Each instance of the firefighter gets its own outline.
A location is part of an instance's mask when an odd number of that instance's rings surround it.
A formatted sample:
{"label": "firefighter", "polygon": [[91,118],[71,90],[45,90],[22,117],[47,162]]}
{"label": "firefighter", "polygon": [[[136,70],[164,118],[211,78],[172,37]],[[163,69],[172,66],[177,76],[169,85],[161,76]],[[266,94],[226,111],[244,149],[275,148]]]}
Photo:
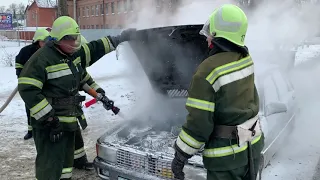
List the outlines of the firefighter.
{"label": "firefighter", "polygon": [[[22,48],[17,56],[16,56],[15,60],[15,64],[16,74],[18,78],[20,74],[22,69],[23,69],[24,65],[29,59],[37,50],[45,45],[45,41],[48,37],[49,36],[49,32],[45,29],[43,28],[37,29],[32,40],[32,44],[26,46]],[[32,127],[30,123],[30,112],[27,107],[26,110],[27,118],[28,130],[28,131],[26,135],[24,136],[24,140],[28,140],[28,139],[32,138]]]}
{"label": "firefighter", "polygon": [[252,180],[256,177],[259,165],[260,154],[264,145],[264,137],[260,125],[260,121],[257,115],[259,110],[259,99],[254,82],[254,69],[253,62],[247,49],[244,43],[248,24],[246,15],[239,7],[229,4],[225,4],[214,10],[200,32],[202,35],[206,36],[210,49],[208,57],[200,64],[193,76],[188,92],[186,107],[188,111],[187,119],[177,139],[174,144],[175,150],[175,154],[172,164],[172,171],[176,179],[184,179],[185,175],[183,171],[184,166],[193,155],[202,151],[204,167],[207,169],[207,179],[210,180]]}
{"label": "firefighter", "polygon": [[18,82],[18,89],[22,98],[30,110],[31,118],[31,124],[33,128],[33,134],[37,152],[36,161],[36,176],[37,180],[45,180],[50,179],[54,180],[63,179],[71,179],[73,167],[75,146],[75,135],[79,128],[78,121],[82,128],[87,126],[86,120],[84,119],[81,104],[86,98],[79,95],[79,90],[82,90],[81,83],[87,75],[85,68],[93,64],[106,54],[112,51],[122,42],[130,40],[131,34],[135,33],[135,29],[123,31],[119,36],[113,37],[105,37],[81,46],[79,25],[70,16],[61,16],[54,21],[50,35],[49,42],[32,56],[26,64],[19,77]]}
{"label": "firefighter", "polygon": [[[74,159],[74,163],[73,167],[78,168],[76,169],[92,170],[94,169],[93,164],[92,162],[88,162],[87,156],[84,147],[84,143],[80,128],[75,132],[75,144]],[[97,84],[87,72],[84,73],[85,77],[82,78],[82,82],[80,82],[80,87],[84,84],[86,83],[87,84],[92,88],[96,90],[96,92],[100,93],[104,95],[105,95],[105,91]],[[81,44],[84,44],[88,43],[86,39],[81,35]],[[85,116],[82,116],[82,119],[85,119]],[[83,127],[83,131],[85,128],[87,127]]]}

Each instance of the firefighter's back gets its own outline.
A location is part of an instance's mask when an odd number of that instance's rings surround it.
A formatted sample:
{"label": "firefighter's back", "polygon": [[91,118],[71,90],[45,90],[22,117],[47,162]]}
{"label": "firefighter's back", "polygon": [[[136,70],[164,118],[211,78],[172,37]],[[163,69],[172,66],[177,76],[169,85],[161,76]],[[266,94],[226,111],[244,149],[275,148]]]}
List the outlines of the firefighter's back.
{"label": "firefighter's back", "polygon": [[[214,95],[215,108],[213,122],[214,126],[221,125],[235,126],[243,123],[257,115],[259,110],[259,99],[256,88],[254,83],[253,62],[250,55],[244,56],[239,53],[233,52],[222,52],[213,55],[204,60],[197,70],[196,74],[206,79],[212,86],[212,92]],[[205,150],[203,154],[204,158],[204,162],[206,169],[213,171],[227,171],[245,166],[248,164],[248,154],[246,145],[239,147],[236,139],[229,139],[219,138],[212,136],[206,144]],[[263,136],[253,142],[253,148],[254,158],[259,158],[263,145]]]}

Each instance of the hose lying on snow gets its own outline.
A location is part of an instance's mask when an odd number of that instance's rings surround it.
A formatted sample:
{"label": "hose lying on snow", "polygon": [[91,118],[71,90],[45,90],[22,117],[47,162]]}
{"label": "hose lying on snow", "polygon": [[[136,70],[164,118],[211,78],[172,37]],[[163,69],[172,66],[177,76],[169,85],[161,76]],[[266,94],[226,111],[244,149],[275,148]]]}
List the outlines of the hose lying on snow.
{"label": "hose lying on snow", "polygon": [[4,110],[11,101],[17,92],[18,90],[18,86],[16,86],[16,87],[12,92],[4,104],[2,105],[0,109],[0,113]]}

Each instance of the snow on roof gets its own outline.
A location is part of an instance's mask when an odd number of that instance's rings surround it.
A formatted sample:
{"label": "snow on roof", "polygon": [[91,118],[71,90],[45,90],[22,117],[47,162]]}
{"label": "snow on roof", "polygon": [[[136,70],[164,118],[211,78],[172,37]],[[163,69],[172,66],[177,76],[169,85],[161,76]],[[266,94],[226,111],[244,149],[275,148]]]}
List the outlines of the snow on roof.
{"label": "snow on roof", "polygon": [[56,8],[54,7],[58,4],[56,4],[56,0],[35,0],[36,3],[39,8]]}

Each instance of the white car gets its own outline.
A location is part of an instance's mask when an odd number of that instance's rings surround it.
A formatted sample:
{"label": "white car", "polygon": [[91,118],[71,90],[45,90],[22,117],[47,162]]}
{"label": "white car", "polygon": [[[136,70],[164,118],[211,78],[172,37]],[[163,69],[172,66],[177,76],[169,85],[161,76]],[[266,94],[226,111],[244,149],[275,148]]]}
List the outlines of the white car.
{"label": "white car", "polygon": [[[183,25],[139,30],[139,40],[125,45],[123,51],[132,51],[131,61],[136,60],[140,62],[154,90],[164,95],[165,101],[157,102],[143,113],[140,118],[124,120],[120,122],[98,139],[96,146],[97,156],[94,161],[95,168],[101,179],[138,180],[174,179],[171,170],[171,163],[174,153],[172,146],[180,131],[181,126],[185,121],[186,114],[185,103],[187,96],[187,91],[191,78],[197,67],[202,61],[207,50],[207,44],[204,37],[198,34],[203,25]],[[259,171],[259,179],[262,171],[267,165],[272,157],[285,141],[292,129],[296,113],[294,89],[288,78],[277,66],[257,61],[253,58],[255,65],[255,78],[260,100],[260,110],[259,114],[265,136],[265,147],[261,155],[262,162]],[[201,151],[190,159],[184,170],[187,179],[206,180],[206,171],[203,167]]]}

